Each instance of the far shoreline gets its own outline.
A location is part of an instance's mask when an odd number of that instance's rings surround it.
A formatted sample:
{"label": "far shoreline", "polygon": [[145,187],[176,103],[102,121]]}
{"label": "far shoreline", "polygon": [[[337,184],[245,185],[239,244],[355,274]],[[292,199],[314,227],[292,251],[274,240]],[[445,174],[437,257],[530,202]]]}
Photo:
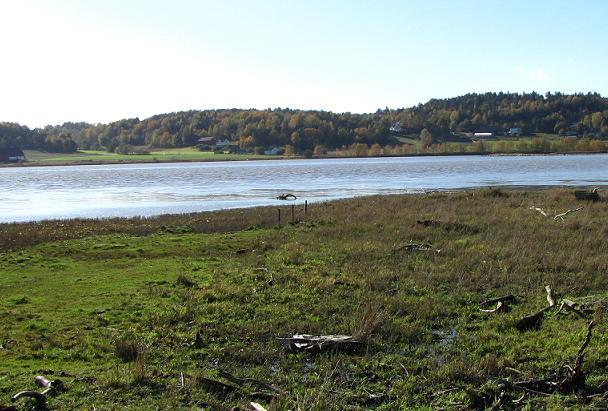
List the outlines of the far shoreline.
{"label": "far shoreline", "polygon": [[547,156],[590,155],[607,154],[608,152],[569,152],[537,153],[495,153],[485,152],[481,153],[465,152],[463,153],[418,153],[371,156],[353,156],[349,155],[341,156],[333,155],[306,157],[304,156],[279,156],[265,157],[261,158],[257,157],[205,159],[146,159],[138,160],[134,159],[122,160],[97,161],[91,160],[59,161],[55,163],[33,161],[27,161],[11,163],[0,163],[0,168],[18,168],[41,167],[50,167],[114,165],[181,163],[204,163],[227,162],[266,161],[312,160],[383,158],[400,158],[433,157],[476,156],[502,157],[513,156],[511,157],[526,156]]}

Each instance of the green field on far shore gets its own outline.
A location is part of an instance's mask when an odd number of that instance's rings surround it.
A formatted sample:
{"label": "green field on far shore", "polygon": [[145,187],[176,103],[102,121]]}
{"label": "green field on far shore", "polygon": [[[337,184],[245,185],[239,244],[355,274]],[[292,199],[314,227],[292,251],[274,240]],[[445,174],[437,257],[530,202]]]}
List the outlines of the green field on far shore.
{"label": "green field on far shore", "polygon": [[168,149],[157,149],[149,152],[149,154],[124,154],[110,153],[105,151],[87,150],[80,150],[74,154],[54,153],[49,153],[32,150],[24,150],[26,158],[26,165],[54,165],[87,164],[111,163],[158,162],[199,161],[247,160],[281,158],[277,156],[268,156],[252,154],[227,154],[201,151],[193,147],[188,148]]}

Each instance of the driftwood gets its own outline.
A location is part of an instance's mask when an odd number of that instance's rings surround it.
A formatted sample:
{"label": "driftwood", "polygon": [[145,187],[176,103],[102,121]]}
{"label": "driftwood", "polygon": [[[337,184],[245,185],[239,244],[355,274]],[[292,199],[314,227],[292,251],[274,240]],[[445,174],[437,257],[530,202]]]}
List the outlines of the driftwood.
{"label": "driftwood", "polygon": [[[542,321],[545,312],[549,310],[557,307],[555,296],[550,286],[546,286],[547,300],[549,305],[532,314],[525,316],[516,323],[516,327],[521,331],[539,327]],[[589,307],[590,305],[602,303],[605,301],[603,299],[592,301],[586,304],[582,304],[566,298],[560,299],[559,307],[556,314],[564,313],[565,314],[572,312],[582,318],[586,318],[595,311]],[[583,299],[587,300],[592,297],[584,297]],[[488,310],[484,312],[494,312],[494,310]]]}
{"label": "driftwood", "polygon": [[566,365],[565,367],[568,371],[568,381],[562,381],[561,387],[565,389],[565,383],[579,387],[583,387],[585,382],[585,375],[582,370],[583,360],[584,362],[585,351],[590,342],[592,335],[592,329],[595,324],[594,320],[589,322],[586,336],[578,351],[575,359],[575,363],[573,368]]}
{"label": "driftwood", "polygon": [[507,312],[509,309],[508,305],[502,301],[498,301],[495,308],[493,309],[480,309],[481,312],[488,313]]}
{"label": "driftwood", "polygon": [[220,393],[225,394],[238,390],[238,387],[216,380],[211,379],[206,377],[198,376],[196,378],[197,383],[212,392]]}
{"label": "driftwood", "polygon": [[363,343],[352,336],[344,335],[323,335],[317,336],[305,334],[296,334],[292,337],[278,339],[288,342],[290,348],[294,351],[304,351],[316,353],[323,351],[339,351],[356,352],[362,347]]}
{"label": "driftwood", "polygon": [[515,325],[518,330],[523,331],[529,330],[531,329],[538,328],[542,322],[544,317],[544,313],[552,308],[552,306],[548,306],[532,314],[526,316],[520,319]]}
{"label": "driftwood", "polygon": [[515,325],[518,330],[523,331],[539,327],[544,317],[545,312],[551,309],[555,306],[555,297],[553,292],[550,286],[546,286],[545,289],[547,293],[547,300],[549,305],[532,314],[526,316],[519,320]]}
{"label": "driftwood", "polygon": [[512,382],[503,379],[497,380],[502,387],[503,392],[507,389],[513,389],[521,391],[531,395],[543,396],[547,396],[557,392],[566,393],[579,392],[585,389],[586,376],[582,368],[584,360],[585,351],[589,344],[592,336],[592,329],[595,321],[591,321],[587,327],[587,334],[580,346],[574,361],[574,367],[566,364],[561,367],[549,376],[542,379],[532,379],[516,382]]}
{"label": "driftwood", "polygon": [[563,213],[555,215],[554,217],[554,221],[557,221],[558,217],[559,218],[563,221],[564,221],[564,217],[571,213],[579,211],[585,208],[583,207],[582,206],[575,209],[570,209]]}
{"label": "driftwood", "polygon": [[267,409],[260,404],[255,402],[250,402],[247,409],[253,411],[267,411]]}
{"label": "driftwood", "polygon": [[484,301],[479,304],[482,307],[486,307],[495,304],[499,302],[507,303],[511,303],[515,304],[517,300],[515,296],[511,294],[503,296],[502,296],[489,299]]}
{"label": "driftwood", "polygon": [[547,300],[550,307],[553,307],[555,304],[555,296],[553,291],[548,284],[546,287],[545,285],[545,289],[547,293]]}
{"label": "driftwood", "polygon": [[563,312],[565,313],[569,312],[573,312],[582,318],[586,318],[588,314],[592,313],[592,310],[588,309],[587,307],[576,302],[568,299],[562,299],[559,309],[557,313],[559,314]]}
{"label": "driftwood", "polygon": [[42,376],[35,376],[35,383],[46,389],[41,392],[26,390],[15,394],[11,399],[12,402],[16,402],[23,398],[27,398],[28,402],[34,399],[34,409],[39,410],[47,410],[47,396],[60,392],[65,391],[65,386],[61,380],[49,380]]}
{"label": "driftwood", "polygon": [[432,227],[441,228],[447,231],[457,231],[469,233],[478,233],[479,229],[473,226],[461,223],[453,222],[447,222],[436,220],[429,219],[431,220],[417,220],[416,224],[421,225],[425,227]]}
{"label": "driftwood", "polygon": [[393,253],[404,250],[409,252],[414,251],[433,251],[439,254],[441,250],[435,249],[434,250],[431,244],[432,243],[413,243],[412,242],[405,244],[397,246],[396,246],[392,249]]}
{"label": "driftwood", "polygon": [[549,215],[542,209],[538,207],[537,207],[532,206],[528,209],[533,210],[538,212],[545,217]]}
{"label": "driftwood", "polygon": [[298,198],[293,194],[289,193],[286,193],[284,194],[279,195],[275,198],[278,200],[295,200]]}
{"label": "driftwood", "polygon": [[594,188],[592,191],[580,190],[575,190],[574,193],[576,199],[580,200],[595,201],[599,201],[600,199],[598,192],[598,188]]}

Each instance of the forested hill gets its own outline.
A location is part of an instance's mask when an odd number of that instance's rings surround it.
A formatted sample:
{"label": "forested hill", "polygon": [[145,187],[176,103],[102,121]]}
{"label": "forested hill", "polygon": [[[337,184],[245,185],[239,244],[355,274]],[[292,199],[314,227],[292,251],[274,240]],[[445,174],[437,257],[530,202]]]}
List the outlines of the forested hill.
{"label": "forested hill", "polygon": [[104,149],[110,151],[121,150],[126,146],[179,147],[196,145],[198,138],[211,136],[236,142],[242,148],[292,146],[298,153],[321,146],[331,149],[350,145],[354,143],[389,145],[396,144],[395,136],[417,137],[421,134],[432,141],[441,142],[461,133],[487,132],[502,133],[512,128],[520,128],[524,134],[545,133],[576,135],[580,137],[608,138],[608,99],[596,94],[542,94],[487,93],[466,95],[447,99],[435,99],[411,108],[379,110],[375,113],[359,114],[284,109],[252,110],[237,109],[190,111],[156,115],[145,120],[126,119],[107,124],[67,123],[35,130],[13,123],[0,123],[0,147],[40,148],[50,151],[72,151],[76,149]]}

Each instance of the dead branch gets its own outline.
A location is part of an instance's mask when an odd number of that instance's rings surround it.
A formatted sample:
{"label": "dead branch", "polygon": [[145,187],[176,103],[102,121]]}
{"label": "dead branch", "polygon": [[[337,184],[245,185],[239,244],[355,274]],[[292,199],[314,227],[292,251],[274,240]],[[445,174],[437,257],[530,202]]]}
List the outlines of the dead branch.
{"label": "dead branch", "polygon": [[507,295],[506,295],[488,299],[484,301],[479,304],[481,307],[488,306],[495,304],[499,302],[511,303],[515,304],[517,300],[515,296],[511,294]]}
{"label": "dead branch", "polygon": [[480,309],[481,312],[488,313],[507,312],[509,309],[507,304],[502,301],[499,301],[494,309]]}
{"label": "dead branch", "polygon": [[574,190],[575,198],[579,200],[595,201],[599,201],[600,199],[598,192],[599,188],[595,188],[591,191],[581,190]]}
{"label": "dead branch", "polygon": [[47,404],[47,399],[46,395],[48,390],[43,391],[42,393],[34,391],[31,391],[22,391],[14,395],[11,399],[12,402],[16,402],[23,398],[33,399],[35,402],[34,409],[39,410],[44,410],[48,409]]}
{"label": "dead branch", "polygon": [[278,200],[295,200],[298,198],[293,194],[289,193],[286,193],[284,194],[279,195],[275,198]]}
{"label": "dead branch", "polygon": [[226,393],[237,391],[235,390],[239,389],[235,386],[219,381],[208,378],[207,377],[197,376],[196,381],[197,383],[210,391],[215,392],[227,394]]}
{"label": "dead branch", "polygon": [[530,206],[529,209],[535,211],[539,212],[541,214],[546,217],[548,214],[542,209],[538,207]]}
{"label": "dead branch", "polygon": [[34,408],[38,410],[47,410],[47,396],[55,393],[62,392],[66,390],[65,386],[61,380],[49,380],[42,376],[37,376],[34,378],[35,383],[45,388],[42,392],[31,391],[29,390],[22,391],[14,395],[11,399],[12,402],[16,402],[23,398],[33,399],[35,401]]}
{"label": "dead branch", "polygon": [[512,382],[501,379],[497,381],[505,388],[515,389],[523,391],[529,394],[547,396],[557,392],[568,393],[575,392],[579,392],[585,388],[585,384],[586,376],[582,369],[586,349],[590,343],[594,321],[590,321],[587,328],[587,333],[577,352],[574,362],[574,367],[566,364],[546,378],[540,379],[532,379],[524,381]]}
{"label": "dead branch", "polygon": [[575,359],[575,363],[574,372],[581,372],[582,365],[584,360],[585,350],[590,342],[592,335],[592,329],[595,324],[594,320],[589,322],[587,332],[585,339],[579,348],[577,355]]}
{"label": "dead branch", "polygon": [[539,327],[544,317],[544,313],[549,310],[555,306],[555,296],[551,288],[548,284],[545,288],[547,295],[547,300],[549,305],[532,314],[526,316],[520,319],[516,324],[516,328],[521,331],[525,331],[531,329]]}
{"label": "dead branch", "polygon": [[558,217],[559,218],[563,221],[564,221],[564,217],[571,213],[579,211],[585,208],[583,207],[582,206],[575,209],[570,209],[563,213],[555,215],[554,217],[554,221],[557,221]]}
{"label": "dead branch", "polygon": [[440,249],[434,250],[431,243],[412,243],[410,240],[410,243],[396,246],[392,249],[393,253],[404,250],[409,252],[416,251],[433,251],[440,254]]}
{"label": "dead branch", "polygon": [[591,310],[586,309],[586,308],[578,303],[568,299],[562,299],[559,309],[557,313],[566,312],[573,312],[582,318],[586,318],[587,315]]}
{"label": "dead branch", "polygon": [[248,405],[248,410],[255,411],[267,411],[267,409],[258,403],[254,402],[250,402],[249,407]]}
{"label": "dead branch", "polygon": [[478,228],[470,225],[456,222],[446,222],[438,220],[431,220],[417,220],[416,224],[421,225],[425,227],[430,227],[441,228],[448,232],[453,231],[458,231],[462,232],[475,234],[479,232]]}
{"label": "dead branch", "polygon": [[276,394],[285,394],[285,391],[269,383],[255,379],[246,377],[237,377],[231,374],[226,371],[219,369],[219,376],[225,379],[240,386],[247,385],[247,384],[256,385],[264,389],[270,390]]}
{"label": "dead branch", "polygon": [[552,308],[552,306],[547,306],[536,312],[532,314],[526,316],[520,319],[515,325],[518,330],[524,331],[539,327],[544,317],[545,312]]}
{"label": "dead branch", "polygon": [[299,351],[318,352],[332,350],[354,352],[359,350],[362,346],[362,342],[356,339],[352,336],[342,335],[325,335],[317,336],[305,334],[296,334],[292,337],[284,338],[279,338],[279,340],[287,341],[291,349],[295,351]]}
{"label": "dead branch", "polygon": [[546,284],[545,289],[547,293],[547,300],[550,307],[553,307],[555,304],[555,296],[553,292],[553,291],[549,285],[547,285]]}
{"label": "dead branch", "polygon": [[511,382],[507,380],[503,379],[498,379],[499,383],[505,387],[519,390],[531,394],[536,395],[547,396],[551,394],[546,392],[536,390],[528,387],[529,384],[533,382],[533,383],[537,384],[545,381],[539,381],[535,380],[522,382]]}
{"label": "dead branch", "polygon": [[560,380],[558,383],[558,389],[563,392],[578,391],[584,388],[586,379],[586,376],[582,369],[586,349],[592,337],[592,329],[595,323],[593,320],[589,322],[586,336],[579,348],[575,358],[574,367],[572,367],[566,364],[561,368],[562,374],[558,373]]}

